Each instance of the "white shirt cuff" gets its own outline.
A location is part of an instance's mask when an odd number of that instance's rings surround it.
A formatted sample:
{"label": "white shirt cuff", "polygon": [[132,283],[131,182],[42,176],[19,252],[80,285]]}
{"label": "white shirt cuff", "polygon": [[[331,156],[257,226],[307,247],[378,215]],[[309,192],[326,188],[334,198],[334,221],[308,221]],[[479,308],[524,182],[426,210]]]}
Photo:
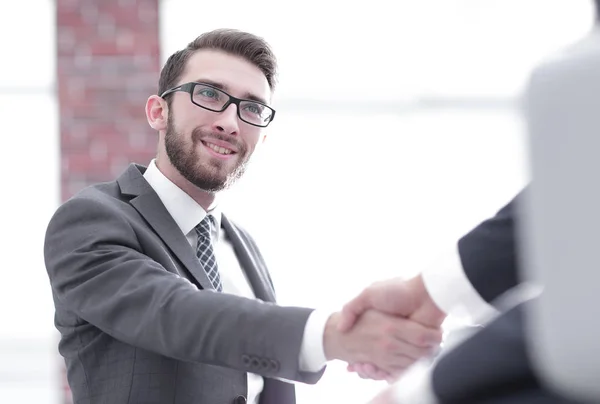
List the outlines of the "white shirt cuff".
{"label": "white shirt cuff", "polygon": [[301,371],[310,372],[318,372],[327,364],[327,360],[325,356],[323,344],[323,338],[326,324],[332,312],[321,310],[314,310],[310,315],[305,326],[303,338],[300,351],[299,366]]}
{"label": "white shirt cuff", "polygon": [[440,309],[450,316],[469,323],[474,324],[485,322],[491,317],[496,315],[497,311],[493,306],[486,302],[476,290],[468,279],[463,269],[458,250],[458,245],[449,253],[441,256],[434,265],[426,268],[422,273],[423,282],[429,294],[432,299]]}

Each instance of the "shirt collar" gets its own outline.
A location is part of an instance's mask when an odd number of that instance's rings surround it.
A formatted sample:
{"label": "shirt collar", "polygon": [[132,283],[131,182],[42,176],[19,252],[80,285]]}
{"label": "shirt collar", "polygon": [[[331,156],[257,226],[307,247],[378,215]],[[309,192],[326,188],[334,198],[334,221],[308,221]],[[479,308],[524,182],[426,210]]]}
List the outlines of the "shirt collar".
{"label": "shirt collar", "polygon": [[[167,178],[158,168],[153,158],[143,175],[146,180],[155,191],[165,207],[185,236],[191,231],[203,220],[207,213],[203,208],[186,193]],[[218,239],[220,234],[221,222],[221,212],[217,205],[209,209],[208,214],[214,217],[215,227],[215,234]]]}

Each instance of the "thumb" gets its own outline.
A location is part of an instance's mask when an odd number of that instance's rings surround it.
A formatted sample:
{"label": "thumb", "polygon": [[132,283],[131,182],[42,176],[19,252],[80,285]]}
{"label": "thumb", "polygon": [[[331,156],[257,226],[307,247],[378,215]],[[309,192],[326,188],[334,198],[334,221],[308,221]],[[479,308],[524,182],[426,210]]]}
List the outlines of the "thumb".
{"label": "thumb", "polygon": [[340,319],[338,325],[338,331],[345,332],[351,329],[356,322],[358,318],[363,313],[370,307],[370,299],[368,293],[364,292],[346,304],[342,309],[340,315]]}

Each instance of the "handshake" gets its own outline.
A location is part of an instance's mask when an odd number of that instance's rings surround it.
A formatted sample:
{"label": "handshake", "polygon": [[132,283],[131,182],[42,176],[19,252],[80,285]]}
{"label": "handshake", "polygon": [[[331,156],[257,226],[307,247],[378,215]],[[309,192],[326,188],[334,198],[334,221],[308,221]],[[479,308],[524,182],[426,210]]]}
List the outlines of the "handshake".
{"label": "handshake", "polygon": [[435,304],[427,292],[421,276],[407,280],[395,279],[374,283],[345,305],[341,311],[331,315],[326,325],[323,340],[325,356],[329,360],[337,359],[348,363],[348,370],[357,373],[360,377],[368,379],[394,381],[409,367],[419,359],[434,355],[437,351],[442,339],[441,325],[446,316]]}

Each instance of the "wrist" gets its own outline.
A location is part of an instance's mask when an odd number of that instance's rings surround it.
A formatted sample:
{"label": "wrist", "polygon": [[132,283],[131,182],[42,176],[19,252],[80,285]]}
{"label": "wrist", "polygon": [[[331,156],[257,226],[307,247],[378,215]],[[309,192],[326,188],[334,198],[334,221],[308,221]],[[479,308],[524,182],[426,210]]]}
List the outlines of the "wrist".
{"label": "wrist", "polygon": [[340,314],[341,313],[337,312],[330,315],[326,323],[323,335],[323,349],[325,356],[326,360],[329,361],[336,359],[341,359],[340,348],[340,337],[339,333],[338,326],[340,319]]}
{"label": "wrist", "polygon": [[424,325],[436,328],[440,326],[447,316],[445,312],[440,309],[431,297],[424,283],[422,275],[419,275],[410,280],[411,286],[416,292],[416,296],[418,296],[416,308],[410,318]]}

